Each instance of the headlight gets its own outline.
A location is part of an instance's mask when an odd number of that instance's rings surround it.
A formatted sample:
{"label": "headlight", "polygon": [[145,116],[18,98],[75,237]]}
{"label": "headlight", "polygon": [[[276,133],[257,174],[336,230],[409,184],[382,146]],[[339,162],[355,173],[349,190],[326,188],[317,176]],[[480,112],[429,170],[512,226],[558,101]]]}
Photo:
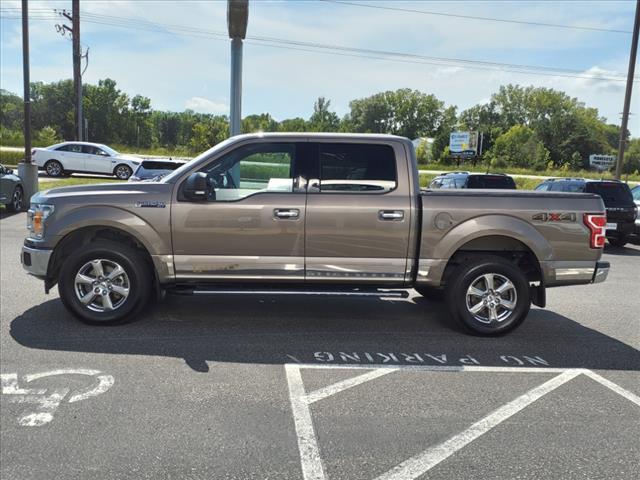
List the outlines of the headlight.
{"label": "headlight", "polygon": [[45,220],[54,212],[54,205],[38,204],[33,204],[32,202],[28,211],[27,220],[27,228],[33,234],[33,238],[40,239],[44,237]]}

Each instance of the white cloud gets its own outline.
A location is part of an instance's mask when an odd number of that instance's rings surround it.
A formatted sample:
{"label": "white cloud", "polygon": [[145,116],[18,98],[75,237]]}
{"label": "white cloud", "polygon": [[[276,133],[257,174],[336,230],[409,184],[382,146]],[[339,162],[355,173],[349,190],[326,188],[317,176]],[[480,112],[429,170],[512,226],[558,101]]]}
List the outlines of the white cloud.
{"label": "white cloud", "polygon": [[190,109],[196,112],[201,113],[224,114],[229,114],[229,107],[226,103],[216,102],[206,98],[198,97],[192,97],[185,102],[185,108]]}

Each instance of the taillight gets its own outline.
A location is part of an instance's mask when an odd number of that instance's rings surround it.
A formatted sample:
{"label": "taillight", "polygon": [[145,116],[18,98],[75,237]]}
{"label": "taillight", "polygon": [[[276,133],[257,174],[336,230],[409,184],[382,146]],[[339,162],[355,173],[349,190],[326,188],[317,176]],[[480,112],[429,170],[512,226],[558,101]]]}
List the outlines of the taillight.
{"label": "taillight", "polygon": [[604,248],[606,233],[606,215],[601,213],[597,214],[584,214],[583,220],[585,225],[590,229],[590,248]]}

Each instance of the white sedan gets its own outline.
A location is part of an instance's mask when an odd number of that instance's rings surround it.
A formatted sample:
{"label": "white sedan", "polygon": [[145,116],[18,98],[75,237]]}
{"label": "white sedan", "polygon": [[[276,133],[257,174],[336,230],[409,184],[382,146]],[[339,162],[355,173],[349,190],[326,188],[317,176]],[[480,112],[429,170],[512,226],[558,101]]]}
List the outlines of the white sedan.
{"label": "white sedan", "polygon": [[88,173],[108,175],[113,175],[122,180],[127,180],[142,160],[136,157],[121,154],[106,145],[86,142],[64,142],[44,148],[36,148],[32,150],[32,161],[50,177],[56,177],[72,173]]}

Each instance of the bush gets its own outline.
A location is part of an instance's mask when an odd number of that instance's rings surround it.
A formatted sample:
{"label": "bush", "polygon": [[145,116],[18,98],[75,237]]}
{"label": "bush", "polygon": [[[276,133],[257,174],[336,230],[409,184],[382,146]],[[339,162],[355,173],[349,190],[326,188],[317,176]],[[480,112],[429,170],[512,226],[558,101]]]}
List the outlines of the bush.
{"label": "bush", "polygon": [[33,142],[40,146],[46,147],[60,142],[61,140],[55,129],[49,126],[46,126],[37,133],[36,138],[37,142]]}
{"label": "bush", "polygon": [[25,154],[21,151],[14,151],[0,150],[0,164],[7,166],[14,166],[23,160]]}
{"label": "bush", "polygon": [[24,137],[22,132],[17,130],[10,130],[4,127],[0,127],[0,145],[7,146],[11,146],[20,147],[24,145]]}

